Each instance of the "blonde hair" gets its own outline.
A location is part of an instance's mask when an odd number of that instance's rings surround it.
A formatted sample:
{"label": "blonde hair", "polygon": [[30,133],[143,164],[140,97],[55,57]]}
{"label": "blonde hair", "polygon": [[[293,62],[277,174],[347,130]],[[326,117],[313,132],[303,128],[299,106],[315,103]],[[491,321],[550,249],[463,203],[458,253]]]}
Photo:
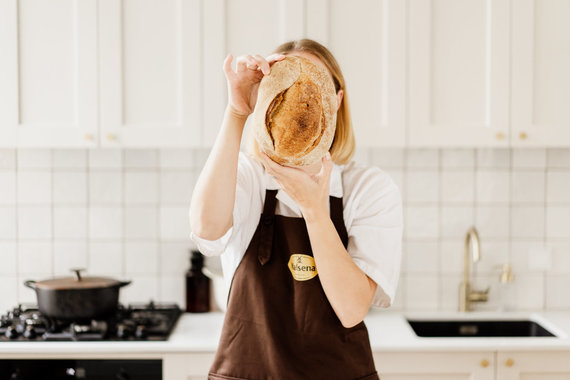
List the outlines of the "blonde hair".
{"label": "blonde hair", "polygon": [[[278,46],[273,52],[284,54],[295,52],[307,52],[319,58],[327,68],[333,78],[335,88],[336,92],[343,89],[343,97],[339,108],[337,114],[335,134],[329,151],[334,162],[341,165],[350,162],[355,150],[355,142],[350,113],[350,109],[346,91],[346,87],[344,77],[337,61],[329,50],[321,44],[311,39],[300,39],[287,42]],[[260,159],[260,153],[258,144],[251,131],[248,136],[248,144],[246,148],[248,152],[258,159]]]}

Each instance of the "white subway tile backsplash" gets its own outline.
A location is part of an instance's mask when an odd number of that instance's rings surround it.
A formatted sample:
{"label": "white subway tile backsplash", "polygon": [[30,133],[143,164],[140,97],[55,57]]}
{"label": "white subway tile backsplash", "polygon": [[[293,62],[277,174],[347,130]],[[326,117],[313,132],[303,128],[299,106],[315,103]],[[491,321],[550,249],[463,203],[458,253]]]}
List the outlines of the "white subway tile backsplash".
{"label": "white subway tile backsplash", "polygon": [[123,210],[115,207],[94,206],[89,209],[89,237],[95,239],[115,239],[123,237]]}
{"label": "white subway tile backsplash", "polygon": [[441,201],[445,204],[465,203],[472,204],[474,201],[474,182],[475,180],[474,171],[467,169],[461,170],[446,170],[441,172]]}
{"label": "white subway tile backsplash", "polygon": [[13,309],[18,303],[18,277],[12,273],[9,275],[4,275],[0,276],[0,289],[2,289],[2,297],[0,297],[0,314],[3,315],[8,311]]}
{"label": "white subway tile backsplash", "polygon": [[52,180],[50,172],[42,171],[37,171],[19,171],[17,177],[17,192],[18,202],[21,204],[49,204],[52,200]]}
{"label": "white subway tile backsplash", "polygon": [[[15,298],[4,302],[12,308],[16,302],[35,302],[35,293],[21,284],[26,279],[42,279],[56,275],[68,275],[71,266],[86,266],[89,274],[134,280],[132,285],[122,289],[121,302],[147,302],[152,299],[184,305],[184,274],[189,266],[190,249],[195,247],[189,238],[188,208],[197,177],[210,153],[209,149],[106,149],[0,149],[0,254],[3,258],[0,279],[15,289]],[[389,148],[360,149],[355,159],[359,162],[378,166],[392,177],[400,189],[404,203],[405,238],[403,242],[402,270],[393,310],[457,310],[458,289],[463,269],[464,241],[466,230],[473,225],[480,231],[482,261],[470,264],[474,287],[481,289],[491,286],[490,301],[476,306],[477,310],[488,310],[498,307],[500,265],[511,263],[521,294],[528,293],[528,298],[518,300],[520,309],[568,309],[565,293],[555,289],[568,285],[561,279],[570,276],[570,202],[567,176],[570,171],[570,149],[518,148],[514,149],[428,148],[417,149]],[[552,267],[548,269],[528,267],[533,257],[529,251],[551,249]],[[213,259],[217,260],[215,271],[221,272],[218,256],[206,263],[209,269]]]}
{"label": "white subway tile backsplash", "polygon": [[506,170],[479,170],[476,174],[476,201],[479,203],[509,203],[509,172]]}
{"label": "white subway tile backsplash", "polygon": [[439,235],[439,212],[438,207],[432,206],[409,206],[406,208],[405,215],[404,236],[409,239],[420,238],[437,238]]}
{"label": "white subway tile backsplash", "polygon": [[544,169],[546,166],[546,149],[542,148],[514,148],[512,151],[512,164],[514,168],[519,168]]}
{"label": "white subway tile backsplash", "polygon": [[196,180],[196,172],[192,170],[183,171],[179,170],[163,170],[160,175],[160,203],[165,204],[170,204],[174,203],[183,204],[190,204],[192,193]]}
{"label": "white subway tile backsplash", "polygon": [[135,274],[157,275],[159,272],[158,246],[156,241],[134,241],[125,243],[125,262],[126,266],[125,269],[126,273]]}
{"label": "white subway tile backsplash", "polygon": [[546,232],[547,238],[552,238],[554,239],[559,238],[570,239],[570,206],[546,206]]}
{"label": "white subway tile backsplash", "polygon": [[417,170],[407,170],[406,185],[406,201],[409,203],[437,203],[439,198],[439,172],[434,170],[425,170],[421,171]]}
{"label": "white subway tile backsplash", "polygon": [[53,167],[55,170],[62,169],[85,169],[87,166],[87,154],[86,150],[80,149],[55,149],[53,152]]}
{"label": "white subway tile backsplash", "polygon": [[59,276],[73,276],[72,269],[87,269],[87,245],[85,239],[79,240],[55,240],[53,246],[54,268],[54,275]]}
{"label": "white subway tile backsplash", "polygon": [[89,244],[87,257],[88,261],[87,265],[89,273],[96,275],[104,275],[108,276],[112,273],[120,274],[124,273],[124,266],[123,243],[119,240],[91,240]]}
{"label": "white subway tile backsplash", "polygon": [[26,170],[27,169],[50,169],[52,166],[52,152],[48,149],[31,149],[25,148],[27,149],[17,149],[17,168]]}
{"label": "white subway tile backsplash", "polygon": [[190,232],[189,219],[189,211],[188,206],[166,206],[160,208],[160,238],[164,240],[172,240],[189,239]]}
{"label": "white subway tile backsplash", "polygon": [[16,150],[12,149],[1,149],[0,147],[0,170],[14,170],[16,167]]}
{"label": "white subway tile backsplash", "polygon": [[121,171],[115,170],[95,170],[90,172],[89,179],[89,199],[92,204],[120,204],[123,200],[123,175]]}
{"label": "white subway tile backsplash", "polygon": [[418,169],[435,169],[439,167],[439,152],[437,149],[427,148],[417,148],[419,149],[407,150],[406,162],[407,168]]}
{"label": "white subway tile backsplash", "polygon": [[162,169],[170,169],[174,168],[183,169],[188,169],[193,167],[193,155],[191,150],[185,149],[161,149],[159,153],[159,167]]}
{"label": "white subway tile backsplash", "polygon": [[125,206],[125,230],[124,234],[127,239],[156,239],[158,232],[158,208],[155,206]]}
{"label": "white subway tile backsplash", "polygon": [[7,206],[0,206],[0,239],[16,239],[17,231],[17,216],[15,207]]}
{"label": "white subway tile backsplash", "polygon": [[570,289],[570,276],[566,275],[558,274],[552,274],[547,277],[546,282],[546,307],[549,309],[566,309],[570,308],[570,298],[568,294],[568,289]]}
{"label": "white subway tile backsplash", "polygon": [[547,203],[565,203],[570,204],[570,170],[553,170],[547,172]]}
{"label": "white subway tile backsplash", "polygon": [[16,175],[14,171],[6,171],[4,172],[0,172],[0,205],[11,205],[16,203]]}
{"label": "white subway tile backsplash", "polygon": [[66,238],[87,239],[87,208],[83,206],[58,206],[53,209],[54,237],[57,238]]}
{"label": "white subway tile backsplash", "polygon": [[441,159],[441,164],[444,169],[473,169],[475,160],[475,153],[474,149],[469,148],[465,148],[453,149],[448,149],[442,150]]}
{"label": "white subway tile backsplash", "polygon": [[85,171],[69,171],[64,171],[53,172],[53,200],[54,204],[64,204],[68,205],[73,204],[87,204],[87,175]]}
{"label": "white subway tile backsplash", "polygon": [[18,243],[18,270],[19,274],[30,275],[39,273],[43,273],[51,275],[53,272],[53,261],[52,244],[51,240],[40,240],[36,241],[20,240]]}
{"label": "white subway tile backsplash", "polygon": [[20,206],[18,209],[18,239],[47,239],[52,237],[52,226],[53,220],[51,207],[41,206]]}
{"label": "white subway tile backsplash", "polygon": [[545,171],[513,170],[511,174],[512,178],[511,199],[513,203],[544,203],[545,195]]}
{"label": "white subway tile backsplash", "polygon": [[510,219],[512,224],[512,237],[517,238],[542,238],[545,234],[545,209],[541,206],[512,206]]}
{"label": "white subway tile backsplash", "polygon": [[125,168],[130,169],[144,169],[148,170],[156,168],[158,165],[158,154],[156,150],[146,149],[125,149],[124,152],[124,164]]}
{"label": "white subway tile backsplash", "polygon": [[481,239],[485,240],[489,238],[508,238],[510,235],[509,206],[478,206],[475,211],[475,225],[478,230]]}
{"label": "white subway tile backsplash", "polygon": [[510,149],[492,148],[481,148],[476,150],[476,164],[478,168],[486,168],[505,169],[509,168],[510,164]]}
{"label": "white subway tile backsplash", "polygon": [[6,275],[15,275],[18,269],[17,264],[17,244],[15,240],[7,240],[5,241],[0,241],[0,278]]}
{"label": "white subway tile backsplash", "polygon": [[464,236],[470,227],[474,226],[474,211],[472,206],[449,206],[441,209],[441,227],[440,236],[443,238],[449,238],[456,239]]}
{"label": "white subway tile backsplash", "polygon": [[92,149],[88,151],[88,157],[89,167],[92,169],[121,169],[123,166],[123,151],[118,149],[113,149],[105,148],[103,149]]}
{"label": "white subway tile backsplash", "polygon": [[547,163],[549,168],[563,168],[570,169],[570,149],[566,148],[552,148],[547,150]]}
{"label": "white subway tile backsplash", "polygon": [[130,204],[154,204],[158,202],[158,176],[157,172],[147,171],[127,171],[125,174],[125,203]]}

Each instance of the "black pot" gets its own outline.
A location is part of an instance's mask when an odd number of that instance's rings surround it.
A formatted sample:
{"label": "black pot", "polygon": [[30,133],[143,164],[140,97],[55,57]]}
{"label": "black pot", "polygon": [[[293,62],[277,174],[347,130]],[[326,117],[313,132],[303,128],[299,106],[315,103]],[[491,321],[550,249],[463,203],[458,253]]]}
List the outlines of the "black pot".
{"label": "black pot", "polygon": [[89,277],[81,276],[81,270],[75,269],[75,277],[68,277],[56,278],[40,281],[26,280],[24,285],[36,291],[37,300],[39,311],[47,317],[69,320],[94,319],[108,317],[117,311],[119,302],[119,289],[131,283],[131,281],[119,281],[111,278],[101,277]]}

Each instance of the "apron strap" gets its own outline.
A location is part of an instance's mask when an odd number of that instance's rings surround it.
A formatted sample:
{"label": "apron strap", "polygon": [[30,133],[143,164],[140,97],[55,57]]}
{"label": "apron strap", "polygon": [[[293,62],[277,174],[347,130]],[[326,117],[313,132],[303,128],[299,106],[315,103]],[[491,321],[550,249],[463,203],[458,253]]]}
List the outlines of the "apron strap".
{"label": "apron strap", "polygon": [[348,239],[348,235],[345,224],[343,218],[343,198],[329,196],[330,214],[331,220],[332,220],[341,239],[345,248],[347,247]]}
{"label": "apron strap", "polygon": [[260,241],[258,247],[258,258],[261,265],[263,265],[269,261],[271,254],[272,247],[276,204],[276,195],[278,190],[274,190],[266,189],[266,193],[263,212],[261,216],[260,225]]}

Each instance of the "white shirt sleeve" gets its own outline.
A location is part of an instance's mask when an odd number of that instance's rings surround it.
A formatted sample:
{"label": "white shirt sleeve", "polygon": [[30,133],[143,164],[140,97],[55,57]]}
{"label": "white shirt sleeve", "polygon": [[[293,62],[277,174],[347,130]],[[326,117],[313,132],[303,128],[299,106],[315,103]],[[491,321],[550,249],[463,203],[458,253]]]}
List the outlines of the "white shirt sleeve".
{"label": "white shirt sleeve", "polygon": [[348,242],[347,251],[351,256],[356,265],[378,285],[371,304],[377,307],[390,307],[393,302],[399,279],[402,250],[403,219],[401,195],[398,187],[388,175],[373,166],[361,179],[361,184],[354,189],[360,188],[360,193],[353,207],[355,207],[353,220],[348,230]]}
{"label": "white shirt sleeve", "polygon": [[240,230],[244,223],[244,219],[248,217],[248,207],[252,202],[254,194],[254,170],[251,160],[246,157],[246,153],[239,152],[235,198],[233,213],[233,224],[223,236],[215,240],[209,240],[202,238],[190,231],[190,238],[196,245],[199,251],[206,256],[214,256],[222,254],[230,241],[241,235]]}

